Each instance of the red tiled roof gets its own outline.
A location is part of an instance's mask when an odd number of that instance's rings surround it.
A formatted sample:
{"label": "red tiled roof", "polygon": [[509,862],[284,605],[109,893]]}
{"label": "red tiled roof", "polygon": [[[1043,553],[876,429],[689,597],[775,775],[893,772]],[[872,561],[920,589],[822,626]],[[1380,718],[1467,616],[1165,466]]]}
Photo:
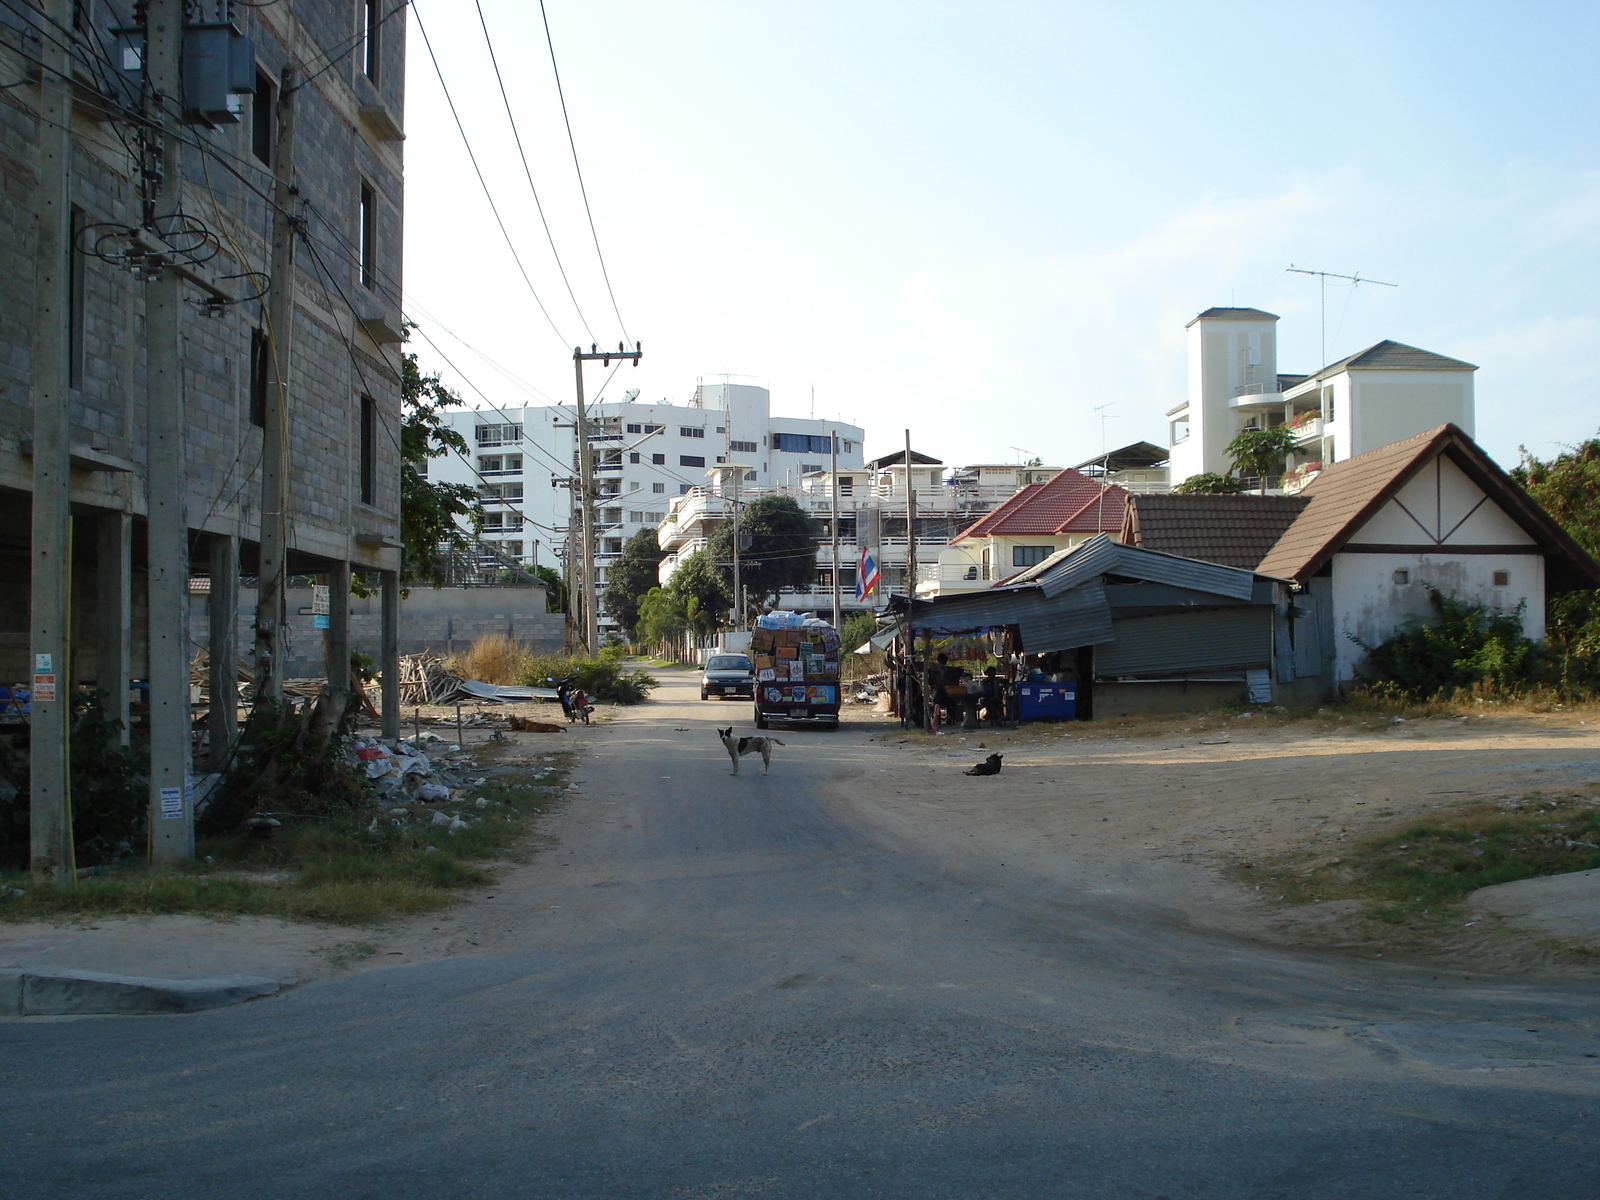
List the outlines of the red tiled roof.
{"label": "red tiled roof", "polygon": [[1119,533],[1122,527],[1128,492],[1114,484],[1103,487],[1100,482],[1068,467],[1044,483],[1025,486],[995,509],[956,535],[952,542],[992,535],[1009,536],[1054,535],[1070,532],[1096,533],[1101,532]]}

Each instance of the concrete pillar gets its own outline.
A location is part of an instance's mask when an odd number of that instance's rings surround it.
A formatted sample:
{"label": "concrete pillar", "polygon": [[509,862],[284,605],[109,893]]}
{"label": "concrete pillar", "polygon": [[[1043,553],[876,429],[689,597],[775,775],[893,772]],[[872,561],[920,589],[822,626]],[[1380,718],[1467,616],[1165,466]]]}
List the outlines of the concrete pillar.
{"label": "concrete pillar", "polygon": [[[70,446],[68,338],[71,240],[70,187],[72,104],[71,74],[65,45],[48,37],[42,39],[39,118],[39,186],[37,190],[32,343],[33,465],[31,527],[30,640],[32,696],[31,704],[30,865],[35,877],[65,885],[74,883],[68,756],[68,736],[72,673],[69,660],[71,579]],[[63,0],[52,0],[42,8],[45,20],[70,29],[72,6]]]}
{"label": "concrete pillar", "polygon": [[380,651],[382,736],[386,739],[399,739],[401,724],[400,702],[399,631],[400,597],[399,575],[397,571],[382,571],[381,576],[381,626]]}
{"label": "concrete pillar", "polygon": [[106,512],[96,522],[97,659],[96,666],[97,686],[107,693],[105,704],[107,714],[122,724],[120,740],[125,745],[129,743],[131,662],[131,554],[132,516],[126,513]]}
{"label": "concrete pillar", "polygon": [[349,692],[351,676],[349,628],[350,565],[347,561],[331,564],[328,574],[329,602],[329,627],[324,636],[325,675],[330,688]]}
{"label": "concrete pillar", "polygon": [[209,744],[209,770],[216,772],[224,769],[237,733],[238,677],[239,538],[234,535],[211,535],[209,539],[210,563],[210,588],[208,600],[208,633],[210,710],[208,720]]}

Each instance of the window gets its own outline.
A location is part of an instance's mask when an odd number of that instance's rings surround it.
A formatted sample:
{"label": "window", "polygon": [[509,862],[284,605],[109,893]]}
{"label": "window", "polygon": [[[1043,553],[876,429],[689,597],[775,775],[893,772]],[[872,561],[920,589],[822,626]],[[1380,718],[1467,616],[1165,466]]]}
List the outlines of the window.
{"label": "window", "polygon": [[1410,584],[1410,573],[1408,569],[1401,568],[1395,570],[1392,574],[1392,581],[1395,586],[1405,586]]}
{"label": "window", "polygon": [[374,289],[376,281],[376,201],[373,190],[364,182],[360,188],[358,222],[358,261],[360,281],[363,288]]}
{"label": "window", "polygon": [[251,104],[251,141],[253,154],[262,163],[270,167],[274,158],[276,86],[265,72],[256,71],[256,87]]}
{"label": "window", "polygon": [[604,539],[604,548],[603,553],[612,554],[621,554],[623,546],[622,539],[610,539]]}
{"label": "window", "polygon": [[728,461],[725,456],[718,455],[715,460],[717,464],[724,464]]}
{"label": "window", "polygon": [[476,425],[475,438],[478,446],[486,446],[519,443],[522,438],[522,424],[500,424],[496,425]]}
{"label": "window", "polygon": [[825,455],[830,453],[830,439],[826,436],[785,433],[774,433],[773,438],[773,449],[782,452]]}
{"label": "window", "polygon": [[662,431],[665,428],[659,424],[644,423],[642,427],[642,432],[647,433],[653,433]]}
{"label": "window", "polygon": [[645,520],[645,512],[637,510],[629,510],[627,513],[627,519],[629,523],[642,524]]}
{"label": "window", "polygon": [[508,515],[501,512],[485,512],[482,516],[482,524],[485,532],[496,532],[502,530],[504,518]]}
{"label": "window", "polygon": [[265,428],[268,397],[268,389],[272,384],[270,345],[264,329],[258,328],[252,330],[249,369],[249,422],[258,427]]}
{"label": "window", "polygon": [[688,494],[691,485],[687,484],[679,484],[679,494],[684,495]]}
{"label": "window", "polygon": [[1190,434],[1190,423],[1188,417],[1181,417],[1170,422],[1169,431],[1169,444],[1175,446],[1187,440]]}
{"label": "window", "polygon": [[661,482],[653,482],[651,485],[651,491],[655,494],[664,494],[665,490],[665,484]]}
{"label": "window", "polygon": [[753,454],[759,451],[756,442],[732,440],[729,443],[729,448],[731,452],[740,453],[748,453]]}
{"label": "window", "polygon": [[756,482],[758,478],[757,472],[753,471],[749,471],[744,474],[744,481],[749,482]]}
{"label": "window", "polygon": [[666,461],[666,455],[663,453],[652,453],[651,458],[652,465],[664,465]]}
{"label": "window", "polygon": [[821,464],[806,464],[802,463],[799,468],[802,474],[809,474],[820,473],[823,469]]}
{"label": "window", "polygon": [[1053,546],[1047,545],[1037,545],[1033,546],[1014,546],[1012,551],[1013,567],[1028,567],[1037,565],[1042,562],[1054,552]]}
{"label": "window", "polygon": [[524,542],[521,540],[508,540],[500,543],[500,548],[503,553],[509,556],[520,558],[524,552]]}
{"label": "window", "polygon": [[718,433],[725,433],[727,429],[723,426],[717,426],[714,430]]}
{"label": "window", "polygon": [[421,461],[413,465],[417,475],[425,480],[429,475],[429,460],[425,458]]}
{"label": "window", "polygon": [[843,476],[838,478],[838,490],[841,497],[853,495],[853,477],[849,476]]}
{"label": "window", "polygon": [[1506,587],[1510,585],[1510,574],[1508,570],[1497,570],[1493,572],[1493,586],[1498,587]]}
{"label": "window", "polygon": [[485,503],[501,503],[521,501],[524,494],[523,485],[520,481],[510,483],[480,484],[478,489],[481,500]]}
{"label": "window", "polygon": [[380,45],[380,30],[381,16],[378,10],[379,0],[360,0],[361,9],[360,14],[363,45],[361,62],[363,74],[374,84],[379,83]]}
{"label": "window", "polygon": [[680,455],[679,460],[680,466],[689,467],[705,467],[706,463],[704,456]]}
{"label": "window", "polygon": [[487,456],[479,455],[478,460],[478,470],[480,474],[493,474],[498,473],[502,470],[503,456]]}
{"label": "window", "polygon": [[703,427],[680,427],[680,436],[688,438],[698,438],[703,439],[705,436],[705,431]]}
{"label": "window", "polygon": [[622,523],[622,510],[618,508],[604,508],[599,510],[598,515],[599,521],[604,524],[611,525]]}
{"label": "window", "polygon": [[631,492],[642,490],[642,481],[630,481],[628,490]]}
{"label": "window", "polygon": [[641,453],[637,452],[629,452],[629,462],[632,464],[639,464],[641,461]]}
{"label": "window", "polygon": [[630,423],[625,425],[625,431],[630,434],[637,434],[642,432],[642,426],[638,423]]}
{"label": "window", "polygon": [[375,470],[377,419],[376,404],[371,397],[362,394],[360,398],[359,469],[360,499],[362,503],[370,505],[375,503]]}

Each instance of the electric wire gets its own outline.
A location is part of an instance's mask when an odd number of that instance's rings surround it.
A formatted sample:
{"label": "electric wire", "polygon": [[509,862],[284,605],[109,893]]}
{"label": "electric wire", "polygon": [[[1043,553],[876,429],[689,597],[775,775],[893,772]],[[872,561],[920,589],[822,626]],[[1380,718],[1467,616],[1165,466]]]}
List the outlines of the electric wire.
{"label": "electric wire", "polygon": [[560,105],[572,155],[576,174],[599,264],[609,297],[625,341],[632,341],[620,313],[606,266],[588,198],[562,87],[544,0],[540,0],[540,9]]}
{"label": "electric wire", "polygon": [[558,269],[580,321],[593,344],[597,340],[577,299],[558,251],[533,179],[516,120],[512,110],[480,0],[474,0],[475,6],[499,90],[528,185]]}
{"label": "electric wire", "polygon": [[418,31],[422,34],[424,44],[462,141],[484,194],[514,261],[540,311],[563,346],[568,344],[537,292],[517,251],[480,167],[433,49],[420,15],[415,13]]}

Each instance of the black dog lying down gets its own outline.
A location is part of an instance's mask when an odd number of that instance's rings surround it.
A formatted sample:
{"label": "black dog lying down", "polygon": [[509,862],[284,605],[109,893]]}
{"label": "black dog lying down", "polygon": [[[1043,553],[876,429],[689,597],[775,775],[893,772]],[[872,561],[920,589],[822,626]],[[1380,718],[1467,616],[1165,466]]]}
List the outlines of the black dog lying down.
{"label": "black dog lying down", "polygon": [[963,773],[969,776],[982,776],[995,775],[1000,774],[1002,755],[998,753],[992,753],[982,762],[974,765]]}

